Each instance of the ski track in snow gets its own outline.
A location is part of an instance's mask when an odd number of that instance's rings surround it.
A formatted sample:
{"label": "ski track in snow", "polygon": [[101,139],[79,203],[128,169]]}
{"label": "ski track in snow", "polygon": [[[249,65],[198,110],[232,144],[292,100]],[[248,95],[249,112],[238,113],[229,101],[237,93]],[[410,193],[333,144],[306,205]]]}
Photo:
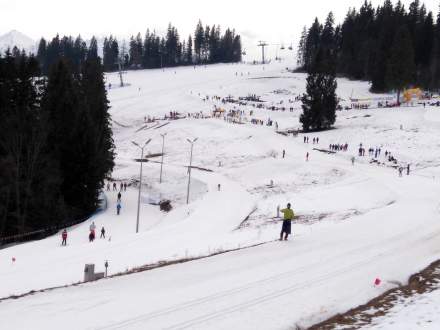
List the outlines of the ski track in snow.
{"label": "ski track in snow", "polygon": [[[130,143],[153,139],[146,152],[160,153],[162,146],[161,134],[166,132],[164,175],[163,185],[158,183],[159,163],[145,163],[141,211],[140,234],[134,234],[137,196],[136,186],[123,193],[122,215],[115,216],[116,193],[107,191],[108,209],[85,223],[69,229],[68,246],[62,249],[59,235],[0,250],[0,297],[81,281],[84,263],[95,263],[98,271],[103,271],[103,260],[109,260],[111,274],[158,261],[203,255],[213,251],[241,247],[272,240],[279,235],[280,223],[274,220],[276,206],[291,202],[300,220],[292,225],[293,236],[290,242],[278,242],[191,262],[33,295],[0,303],[0,317],[8,320],[8,329],[57,328],[61,322],[66,329],[225,329],[286,329],[295,325],[308,326],[366,301],[390,288],[390,281],[405,282],[408,276],[440,257],[439,189],[438,134],[440,127],[440,110],[432,108],[358,110],[339,112],[335,130],[308,135],[320,137],[319,148],[326,149],[330,143],[349,143],[349,151],[328,155],[312,150],[316,145],[303,143],[301,133],[296,139],[275,134],[274,127],[231,124],[219,119],[185,119],[155,124],[144,124],[144,116],[162,117],[170,111],[209,113],[215,103],[230,110],[233,105],[201,100],[207,95],[234,96],[260,95],[269,104],[287,100],[305,89],[305,75],[284,72],[286,63],[275,63],[264,67],[247,65],[222,65],[128,72],[129,87],[109,89],[117,155],[114,176],[116,180],[137,181],[139,173],[139,150]],[[353,167],[350,160],[361,141],[366,148],[382,146],[382,153],[388,149],[402,164],[411,163],[413,174],[399,179],[396,171],[388,167],[369,164],[370,158],[358,159]],[[265,120],[269,117],[278,123],[281,129],[298,127],[299,111],[274,112],[246,106],[254,111],[254,118]],[[189,146],[185,139],[199,137],[194,148],[194,166],[211,169],[212,173],[192,169],[191,203],[186,205],[186,187]],[[355,97],[369,97],[368,84],[339,79],[338,95],[345,99],[354,91]],[[91,221],[106,228],[109,239],[88,243],[87,232]],[[173,210],[166,215],[147,202],[164,198],[172,200]],[[387,284],[377,288],[371,284],[379,275]],[[118,75],[110,73],[106,80],[116,86]],[[310,152],[310,162],[305,162],[305,152]],[[284,160],[279,156],[284,148],[287,154]],[[296,91],[292,95],[275,91]],[[235,72],[245,72],[244,76],[235,76]],[[267,187],[271,179],[275,187]],[[18,260],[11,265],[11,256]]]}

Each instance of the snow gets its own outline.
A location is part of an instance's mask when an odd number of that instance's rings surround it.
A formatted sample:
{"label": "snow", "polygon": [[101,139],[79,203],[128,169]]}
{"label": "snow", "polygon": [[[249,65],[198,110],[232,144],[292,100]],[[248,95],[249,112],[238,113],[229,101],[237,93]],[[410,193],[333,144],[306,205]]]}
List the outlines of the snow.
{"label": "snow", "polygon": [[428,329],[438,329],[440,322],[440,286],[436,285],[437,289],[428,293],[416,294],[409,298],[400,298],[399,303],[395,306],[385,315],[374,319],[372,324],[367,327],[363,327],[362,329],[378,330],[381,329],[393,330]]}
{"label": "snow", "polygon": [[9,48],[12,49],[16,45],[20,50],[24,49],[28,52],[36,53],[37,44],[34,40],[22,33],[16,30],[12,30],[7,33],[0,36],[0,52],[2,53]]}
{"label": "snow", "polygon": [[[0,250],[0,298],[55,286],[68,285],[82,280],[84,263],[96,263],[96,271],[103,271],[104,260],[108,260],[110,274],[161,261],[208,255],[214,252],[265,243],[260,246],[126,276],[39,293],[15,300],[1,301],[0,317],[8,318],[8,329],[46,328],[53,329],[62,324],[65,329],[172,329],[285,329],[295,325],[308,326],[363,303],[387,290],[440,257],[439,186],[440,170],[438,133],[440,128],[440,109],[420,106],[397,109],[354,110],[339,112],[336,129],[308,136],[320,136],[319,146],[304,143],[302,134],[295,138],[276,134],[274,127],[229,123],[221,119],[181,119],[157,129],[150,123],[145,129],[144,116],[162,117],[172,111],[209,114],[215,104],[230,110],[234,105],[202,100],[207,96],[244,96],[257,93],[268,105],[283,101],[285,106],[296,108],[293,112],[279,112],[243,107],[249,120],[249,110],[254,110],[254,118],[277,121],[280,129],[299,128],[300,102],[290,105],[287,101],[305,90],[305,75],[288,73],[284,68],[293,64],[284,62],[262,66],[222,64],[218,65],[129,72],[123,77],[130,85],[120,89],[117,74],[107,74],[107,82],[112,84],[109,94],[117,155],[113,178],[128,182],[138,179],[140,163],[133,161],[141,154],[131,141],[140,143],[153,138],[146,151],[153,153],[161,153],[162,141],[161,134],[165,133],[164,183],[159,183],[160,163],[144,163],[140,226],[140,234],[135,234],[137,202],[137,187],[131,186],[122,195],[122,209],[120,217],[115,214],[116,192],[106,192],[108,209],[85,223],[69,229],[68,247],[60,247],[61,235]],[[392,166],[369,164],[370,157],[357,158],[353,167],[350,160],[361,142],[367,147],[382,147],[381,163],[385,149],[391,151],[402,165],[411,164],[412,175],[399,178]],[[277,205],[283,206],[290,201],[300,220],[292,225],[293,237],[287,242],[276,241],[281,224],[275,218]],[[346,106],[351,95],[370,97],[367,83],[339,79],[338,93]],[[186,206],[186,189],[190,147],[186,139],[195,137],[193,165],[214,171],[192,170],[190,203]],[[87,236],[91,220],[99,229],[105,225],[108,238],[89,243]],[[347,143],[350,150],[331,155],[311,150],[315,147],[326,149],[330,143]],[[164,214],[148,200],[172,199],[173,211]],[[372,285],[377,276],[384,282],[379,288]],[[286,150],[286,159],[281,158],[282,149]],[[307,152],[311,154],[309,161],[304,160]]]}

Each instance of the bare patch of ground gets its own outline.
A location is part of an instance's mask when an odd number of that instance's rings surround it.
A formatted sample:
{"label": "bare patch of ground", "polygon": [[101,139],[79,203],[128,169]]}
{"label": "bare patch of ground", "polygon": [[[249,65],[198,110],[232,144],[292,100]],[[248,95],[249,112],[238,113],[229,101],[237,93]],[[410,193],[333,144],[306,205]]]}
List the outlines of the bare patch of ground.
{"label": "bare patch of ground", "polygon": [[308,328],[310,330],[355,329],[371,325],[375,318],[383,316],[393,307],[398,304],[402,297],[407,298],[417,294],[429,293],[438,288],[438,284],[440,281],[440,260],[433,263],[419,273],[412,275],[409,279],[408,284],[392,289],[377,297],[365,304],[352,309],[344,313],[335,315],[329,319]]}

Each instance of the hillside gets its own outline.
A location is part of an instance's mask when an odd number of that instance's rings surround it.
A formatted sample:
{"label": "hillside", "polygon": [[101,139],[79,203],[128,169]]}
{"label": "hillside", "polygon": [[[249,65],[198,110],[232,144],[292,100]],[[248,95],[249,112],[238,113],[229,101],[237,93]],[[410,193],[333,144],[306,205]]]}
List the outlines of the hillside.
{"label": "hillside", "polygon": [[[295,98],[305,90],[305,75],[286,71],[294,64],[283,62],[266,65],[227,64],[155,70],[128,71],[125,75],[126,87],[120,87],[118,74],[107,74],[107,79],[117,156],[113,179],[131,184],[122,194],[121,215],[116,214],[116,191],[105,191],[107,208],[83,224],[68,229],[68,245],[61,247],[61,233],[49,238],[0,250],[0,298],[82,281],[85,263],[95,263],[98,271],[104,271],[104,261],[109,260],[109,276],[159,262],[195,258],[233,249],[237,251],[129,275],[54,290],[0,302],[0,316],[8,320],[8,329],[57,328],[62,324],[65,329],[284,329],[296,326],[306,327],[365,302],[395,286],[440,257],[438,245],[440,233],[439,213],[440,171],[438,136],[440,125],[440,108],[415,104],[411,107],[339,110],[335,130],[307,135],[310,143],[304,143],[304,135],[278,134],[298,130],[301,105]],[[144,162],[140,217],[140,233],[136,235],[137,187],[140,151],[131,141],[141,144],[152,138],[146,149],[150,154],[161,153],[165,132],[164,183],[159,183],[160,163]],[[350,106],[349,97],[368,99],[391,95],[370,95],[368,83],[338,79],[338,92],[342,106]],[[297,218],[292,227],[293,235],[287,242],[279,242],[280,219],[276,218],[277,205],[284,207],[291,202]],[[210,171],[193,169],[189,205],[186,200],[190,146],[186,139],[198,138],[194,145],[193,165]],[[106,238],[88,242],[89,225],[106,228]],[[237,111],[234,117],[210,118],[214,107]],[[236,100],[253,94],[264,102],[229,103],[220,99]],[[381,149],[380,155],[358,156],[360,142],[366,148]],[[173,207],[169,213],[161,212],[155,201],[170,199]],[[328,154],[330,144],[347,144],[347,150]],[[399,177],[396,166],[411,167],[410,175]],[[185,119],[169,120],[170,112],[178,112]],[[396,163],[388,161],[385,150],[397,159]],[[373,286],[376,277],[383,279],[380,286]]]}

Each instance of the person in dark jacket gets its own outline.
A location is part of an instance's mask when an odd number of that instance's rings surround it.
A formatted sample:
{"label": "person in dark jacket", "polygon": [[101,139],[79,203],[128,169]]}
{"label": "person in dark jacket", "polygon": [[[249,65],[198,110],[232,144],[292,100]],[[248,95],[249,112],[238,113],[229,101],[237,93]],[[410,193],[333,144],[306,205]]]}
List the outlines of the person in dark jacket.
{"label": "person in dark jacket", "polygon": [[89,236],[89,242],[93,242],[95,238],[95,233],[94,231],[90,231]]}
{"label": "person in dark jacket", "polygon": [[67,232],[65,228],[62,233],[62,245],[66,246],[67,244]]}

